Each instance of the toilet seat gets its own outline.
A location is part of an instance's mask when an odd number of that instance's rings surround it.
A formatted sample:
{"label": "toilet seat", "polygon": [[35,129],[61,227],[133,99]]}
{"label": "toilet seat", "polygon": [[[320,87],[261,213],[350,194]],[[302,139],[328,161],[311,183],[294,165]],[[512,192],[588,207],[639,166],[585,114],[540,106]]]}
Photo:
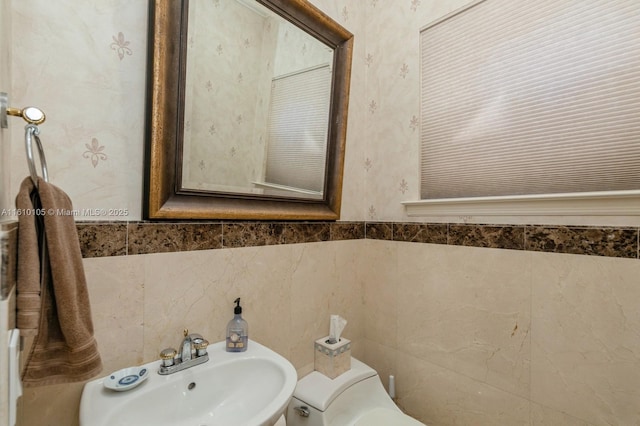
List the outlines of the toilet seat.
{"label": "toilet seat", "polygon": [[391,425],[398,426],[424,426],[424,424],[398,411],[385,408],[377,408],[368,412],[358,419],[354,424],[354,426],[387,426]]}
{"label": "toilet seat", "polygon": [[404,414],[395,404],[383,386],[377,372],[367,365],[351,357],[351,369],[335,378],[331,379],[315,371],[299,380],[287,409],[287,424],[299,426],[424,426],[424,424]]}

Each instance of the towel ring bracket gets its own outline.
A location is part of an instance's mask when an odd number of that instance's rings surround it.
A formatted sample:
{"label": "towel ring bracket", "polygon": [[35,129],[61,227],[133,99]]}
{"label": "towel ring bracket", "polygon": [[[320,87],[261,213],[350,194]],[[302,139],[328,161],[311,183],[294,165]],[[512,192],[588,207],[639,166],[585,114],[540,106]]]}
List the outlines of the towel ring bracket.
{"label": "towel ring bracket", "polygon": [[36,107],[27,107],[23,109],[12,108],[8,106],[8,95],[4,92],[0,92],[0,128],[8,128],[8,116],[15,116],[23,118],[28,124],[25,127],[25,146],[31,179],[36,187],[38,186],[37,180],[38,176],[36,169],[33,148],[33,141],[35,141],[42,172],[42,177],[45,182],[48,182],[48,174],[46,160],[41,142],[39,136],[40,131],[37,125],[41,124],[45,121],[46,117],[43,111]]}

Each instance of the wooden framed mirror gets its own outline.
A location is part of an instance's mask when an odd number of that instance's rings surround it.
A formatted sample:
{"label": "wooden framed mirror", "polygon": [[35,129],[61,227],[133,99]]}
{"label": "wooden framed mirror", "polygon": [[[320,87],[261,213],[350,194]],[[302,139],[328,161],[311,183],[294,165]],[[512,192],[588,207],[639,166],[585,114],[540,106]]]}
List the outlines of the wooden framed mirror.
{"label": "wooden framed mirror", "polygon": [[151,0],[146,125],[144,219],[337,220],[340,215],[353,35],[306,0]]}

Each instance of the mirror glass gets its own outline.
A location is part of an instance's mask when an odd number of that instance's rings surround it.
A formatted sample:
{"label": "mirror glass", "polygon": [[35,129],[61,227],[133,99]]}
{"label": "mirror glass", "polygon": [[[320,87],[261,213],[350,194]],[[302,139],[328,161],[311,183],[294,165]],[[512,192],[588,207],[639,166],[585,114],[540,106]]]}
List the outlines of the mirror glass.
{"label": "mirror glass", "polygon": [[353,35],[306,0],[150,0],[150,35],[145,163],[144,219],[249,219],[272,220],[337,220],[340,215]]}
{"label": "mirror glass", "polygon": [[184,111],[184,130],[182,150],[182,171],[180,189],[322,199],[324,190],[333,58],[333,49],[254,0],[189,0]]}

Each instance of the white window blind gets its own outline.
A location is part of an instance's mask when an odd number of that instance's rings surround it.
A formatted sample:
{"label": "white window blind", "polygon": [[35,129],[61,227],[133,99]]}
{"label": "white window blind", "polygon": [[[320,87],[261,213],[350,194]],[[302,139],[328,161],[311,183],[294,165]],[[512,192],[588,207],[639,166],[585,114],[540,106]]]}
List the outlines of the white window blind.
{"label": "white window blind", "polygon": [[421,31],[421,198],[425,200],[452,198],[635,190],[640,189],[640,2],[636,0],[534,0],[530,1],[484,0]]}
{"label": "white window blind", "polygon": [[302,72],[275,79],[272,86],[271,107],[269,120],[266,174],[265,180],[270,183],[314,191],[323,192],[327,145],[329,108],[331,91],[331,68],[327,65]]}

